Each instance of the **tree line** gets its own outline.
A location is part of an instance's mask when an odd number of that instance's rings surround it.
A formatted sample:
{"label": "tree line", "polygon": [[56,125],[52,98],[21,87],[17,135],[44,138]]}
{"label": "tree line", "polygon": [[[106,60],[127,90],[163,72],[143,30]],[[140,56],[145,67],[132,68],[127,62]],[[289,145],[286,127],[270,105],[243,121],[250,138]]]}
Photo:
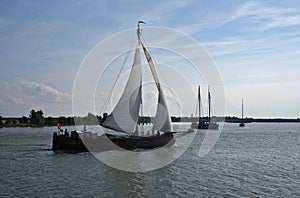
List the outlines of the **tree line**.
{"label": "tree line", "polygon": [[[37,110],[32,109],[30,112],[28,117],[24,116],[17,118],[4,118],[0,115],[0,127],[35,127],[52,126],[56,126],[59,122],[62,126],[81,125],[98,125],[102,123],[107,118],[108,114],[104,112],[102,116],[101,116],[90,113],[83,117],[78,116],[72,117],[66,117],[62,116],[58,117],[44,117],[44,112],[41,110]],[[236,117],[225,116],[227,117],[212,117],[216,121],[221,122],[226,121],[224,122],[238,123],[242,121],[250,123],[251,122],[300,122],[300,118],[292,119],[287,119],[277,118],[273,119],[253,118],[245,118],[243,119]],[[171,117],[172,122],[197,122],[199,119],[198,117]],[[138,120],[138,124],[145,124],[152,123],[153,118],[146,116],[141,116]],[[207,122],[209,119],[207,116],[200,119]]]}
{"label": "tree line", "polygon": [[102,123],[107,116],[106,112],[101,116],[97,116],[91,113],[88,113],[87,116],[82,117],[78,116],[74,117],[67,117],[63,116],[55,117],[50,117],[52,116],[46,117],[44,116],[44,112],[41,110],[37,110],[32,109],[30,112],[28,117],[24,116],[23,116],[19,118],[4,118],[0,115],[0,127],[35,127],[52,126],[56,126],[59,122],[62,126],[66,126],[75,125],[84,125],[82,124],[90,125],[94,125]]}

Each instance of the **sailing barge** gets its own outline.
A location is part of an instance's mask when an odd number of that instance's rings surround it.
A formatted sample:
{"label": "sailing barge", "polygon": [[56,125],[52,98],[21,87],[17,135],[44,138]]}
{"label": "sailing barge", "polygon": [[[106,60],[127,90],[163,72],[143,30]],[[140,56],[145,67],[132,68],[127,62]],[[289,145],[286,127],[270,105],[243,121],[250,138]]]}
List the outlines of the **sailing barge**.
{"label": "sailing barge", "polygon": [[[89,149],[99,151],[118,148],[129,149],[152,149],[165,146],[172,146],[175,142],[175,133],[173,129],[166,99],[152,58],[146,47],[141,40],[141,31],[140,24],[146,22],[140,21],[138,23],[137,36],[137,43],[133,62],[126,86],[117,104],[107,118],[101,125],[103,127],[114,131],[116,133],[108,133],[89,139],[82,140],[76,131],[71,132],[71,136],[64,134],[59,135],[54,133],[53,137],[53,150],[85,151]],[[138,126],[138,119],[141,106],[142,90],[142,67],[140,51],[142,49],[146,58],[152,75],[158,92],[158,101],[156,113],[153,123],[152,131],[151,135],[145,136],[136,135],[141,133],[137,132]]]}

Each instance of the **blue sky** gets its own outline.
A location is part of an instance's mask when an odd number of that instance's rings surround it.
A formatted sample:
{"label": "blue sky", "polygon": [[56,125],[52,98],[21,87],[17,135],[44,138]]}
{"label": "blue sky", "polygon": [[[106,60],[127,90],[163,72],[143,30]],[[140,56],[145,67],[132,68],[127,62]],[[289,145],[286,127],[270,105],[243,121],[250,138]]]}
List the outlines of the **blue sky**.
{"label": "blue sky", "polygon": [[[298,90],[300,86],[300,1],[246,1],[238,0],[216,1],[151,1],[147,2],[133,1],[95,1],[82,0],[78,1],[1,1],[0,6],[0,62],[1,66],[0,81],[0,116],[27,116],[32,108],[37,109],[43,109],[46,115],[72,115],[72,89],[77,70],[84,58],[98,43],[117,32],[136,27],[136,22],[141,19],[147,21],[147,25],[167,27],[183,32],[201,44],[211,56],[217,65],[224,84],[225,94],[226,115],[240,115],[241,97],[245,102],[245,115],[251,117],[300,117],[300,94]],[[194,113],[193,104],[184,111],[188,114]]]}

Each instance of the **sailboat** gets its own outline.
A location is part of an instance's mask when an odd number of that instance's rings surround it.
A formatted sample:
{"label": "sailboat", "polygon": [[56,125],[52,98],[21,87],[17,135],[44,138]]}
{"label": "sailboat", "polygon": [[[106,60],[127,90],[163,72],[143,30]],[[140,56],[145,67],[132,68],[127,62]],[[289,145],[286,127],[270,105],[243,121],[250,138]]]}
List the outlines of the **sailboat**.
{"label": "sailboat", "polygon": [[[101,125],[102,127],[113,130],[114,133],[106,132],[106,136],[115,144],[120,147],[126,149],[151,149],[168,145],[168,146],[174,144],[175,138],[173,129],[167,103],[154,63],[150,54],[141,39],[141,29],[140,24],[145,22],[139,20],[137,31],[137,43],[133,62],[127,83],[123,92],[119,100],[114,108],[105,121]],[[142,49],[146,58],[158,92],[158,103],[155,117],[153,123],[153,127],[150,135],[139,135],[138,128],[138,124],[139,112],[141,107],[142,89],[142,68],[140,51]]]}
{"label": "sailboat", "polygon": [[199,119],[197,124],[197,122],[193,122],[191,126],[191,128],[200,129],[208,129],[209,127],[209,123],[205,121],[201,118],[201,105],[202,107],[201,102],[202,104],[201,99],[200,86],[198,86],[198,96],[197,107],[195,108],[198,108],[199,114]]}
{"label": "sailboat", "polygon": [[201,101],[200,86],[198,86],[198,96],[199,114],[199,122],[197,123],[192,123],[191,127],[193,128],[200,129],[208,129],[217,130],[219,128],[219,124],[211,120],[211,96],[209,86],[208,89],[208,120],[206,121],[201,118]]}
{"label": "sailboat", "polygon": [[242,99],[242,116],[241,123],[239,125],[240,127],[244,127],[245,126],[244,122],[243,113],[243,97]]}

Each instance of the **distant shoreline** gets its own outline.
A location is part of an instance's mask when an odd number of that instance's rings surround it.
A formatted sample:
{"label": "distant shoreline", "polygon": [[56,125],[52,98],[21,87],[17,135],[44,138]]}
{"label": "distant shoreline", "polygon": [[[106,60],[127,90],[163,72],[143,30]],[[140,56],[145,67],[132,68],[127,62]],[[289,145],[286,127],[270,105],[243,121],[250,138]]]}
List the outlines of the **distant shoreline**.
{"label": "distant shoreline", "polygon": [[[76,121],[76,125],[96,125],[103,121],[102,119],[88,119],[87,117],[83,118],[77,117],[49,117],[44,120],[51,119],[51,122],[47,122],[42,125],[31,124],[29,121],[27,123],[21,122],[22,118],[10,117],[2,117],[2,125],[0,122],[0,128],[3,127],[46,127],[57,126],[58,121],[63,126],[75,126],[74,118]],[[249,123],[258,123],[262,122],[267,123],[300,123],[300,118],[246,118],[242,119],[237,117],[227,116],[225,117],[212,117],[212,119],[217,122],[236,123],[242,123],[240,122]],[[198,122],[199,118],[197,117],[175,117],[171,117],[173,123],[180,122]],[[139,118],[139,123],[144,124],[148,124],[152,122],[150,117],[145,116]],[[208,121],[208,117],[203,117],[202,120],[204,121]]]}

